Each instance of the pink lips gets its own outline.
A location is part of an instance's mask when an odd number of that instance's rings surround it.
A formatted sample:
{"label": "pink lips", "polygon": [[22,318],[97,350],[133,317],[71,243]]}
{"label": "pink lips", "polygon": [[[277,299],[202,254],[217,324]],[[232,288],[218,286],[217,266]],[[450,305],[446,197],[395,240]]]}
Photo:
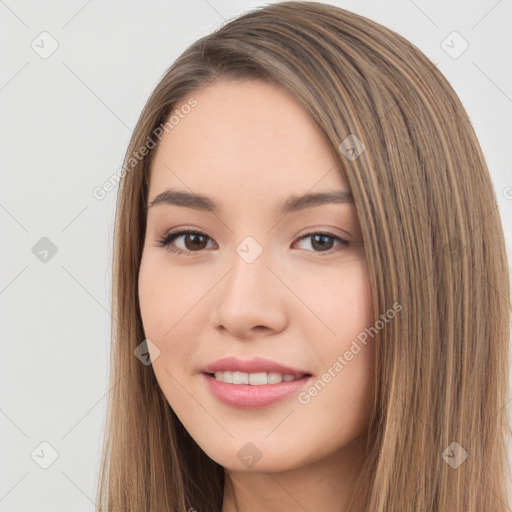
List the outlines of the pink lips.
{"label": "pink lips", "polygon": [[[298,393],[312,377],[307,371],[286,366],[276,362],[258,357],[244,361],[231,356],[215,361],[202,369],[202,377],[212,394],[222,403],[235,407],[247,409],[265,407],[294,394]],[[296,381],[286,381],[276,384],[259,385],[241,384],[231,384],[218,381],[211,375],[217,371],[236,371],[249,373],[272,372],[296,376]]]}

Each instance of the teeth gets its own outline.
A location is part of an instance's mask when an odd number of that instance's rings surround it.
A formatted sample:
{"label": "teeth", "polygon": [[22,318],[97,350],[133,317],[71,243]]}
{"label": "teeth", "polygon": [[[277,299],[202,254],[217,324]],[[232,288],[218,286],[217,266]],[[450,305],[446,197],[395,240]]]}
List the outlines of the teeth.
{"label": "teeth", "polygon": [[250,373],[234,371],[219,371],[214,374],[216,380],[227,383],[234,384],[267,385],[265,384],[277,384],[284,381],[287,382],[296,380],[296,377],[292,375],[284,375],[279,373],[271,372]]}

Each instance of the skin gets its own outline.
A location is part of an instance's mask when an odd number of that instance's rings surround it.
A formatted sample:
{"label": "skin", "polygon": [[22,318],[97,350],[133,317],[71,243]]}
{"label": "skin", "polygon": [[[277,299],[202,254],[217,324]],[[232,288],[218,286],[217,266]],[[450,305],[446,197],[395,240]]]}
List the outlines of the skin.
{"label": "skin", "polygon": [[[369,282],[359,223],[352,203],[325,204],[278,216],[276,207],[291,195],[330,190],[349,190],[336,165],[330,146],[306,111],[283,89],[255,80],[217,82],[193,94],[198,103],[159,143],[151,171],[149,202],[169,187],[210,196],[222,207],[219,214],[164,203],[148,208],[146,235],[139,275],[140,306],[145,334],[161,352],[152,351],[153,369],[163,393],[187,430],[206,454],[226,469],[223,512],[314,510],[346,511],[357,474],[366,456],[366,434],[373,401],[374,349],[371,339],[306,405],[299,402],[295,394],[262,409],[243,409],[219,403],[206,386],[200,369],[221,357],[233,355],[246,359],[256,355],[309,371],[316,380],[348,350],[358,335],[374,322]],[[203,240],[181,234],[169,247],[192,251],[190,255],[174,254],[158,243],[172,228],[182,228],[205,233]],[[264,249],[261,255],[250,264],[237,254],[236,247],[249,235]],[[246,442],[251,442],[262,456],[251,468],[236,456]],[[325,232],[331,233],[323,246],[307,235]],[[346,247],[335,236],[350,242]]]}

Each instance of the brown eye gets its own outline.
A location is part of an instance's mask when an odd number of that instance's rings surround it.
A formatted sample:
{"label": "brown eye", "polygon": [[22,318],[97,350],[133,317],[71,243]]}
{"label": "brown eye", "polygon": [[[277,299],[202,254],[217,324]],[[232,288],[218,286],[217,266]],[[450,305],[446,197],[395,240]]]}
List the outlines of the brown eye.
{"label": "brown eye", "polygon": [[207,237],[194,233],[184,235],[185,247],[188,250],[193,250],[191,251],[203,249],[208,245],[206,243]]}
{"label": "brown eye", "polygon": [[[342,249],[349,245],[349,242],[331,233],[316,232],[314,233],[310,233],[300,238],[300,240],[310,239],[311,241],[309,245],[313,248],[313,252],[328,253],[337,252]],[[338,249],[333,249],[333,246],[337,240],[338,241]]]}
{"label": "brown eye", "polygon": [[[187,255],[194,252],[199,252],[206,248],[207,242],[210,238],[204,233],[195,231],[180,231],[178,232],[170,233],[165,236],[159,241],[159,245],[163,247],[167,247],[170,252],[177,253],[184,253]],[[171,245],[174,242],[179,238],[183,238],[183,248],[175,247]]]}

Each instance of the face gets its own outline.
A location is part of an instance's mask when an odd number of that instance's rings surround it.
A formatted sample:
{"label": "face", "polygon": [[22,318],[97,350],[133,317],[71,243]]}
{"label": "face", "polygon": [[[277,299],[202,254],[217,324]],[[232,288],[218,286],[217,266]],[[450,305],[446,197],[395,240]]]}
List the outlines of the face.
{"label": "face", "polygon": [[[192,437],[214,461],[233,470],[281,471],[304,466],[336,454],[366,431],[373,401],[374,353],[371,338],[365,345],[356,338],[373,322],[370,290],[360,230],[353,203],[346,199],[350,189],[341,177],[329,146],[307,112],[284,90],[256,80],[216,83],[192,95],[198,103],[161,139],[151,168],[146,235],[139,275],[139,297],[144,330],[150,349],[155,375],[166,399]],[[290,197],[333,192],[338,199],[329,201],[288,201]],[[164,191],[206,195],[201,202]],[[213,363],[225,357],[235,357],[221,370]],[[254,360],[263,357],[268,365]],[[216,370],[218,379],[208,375]]]}

